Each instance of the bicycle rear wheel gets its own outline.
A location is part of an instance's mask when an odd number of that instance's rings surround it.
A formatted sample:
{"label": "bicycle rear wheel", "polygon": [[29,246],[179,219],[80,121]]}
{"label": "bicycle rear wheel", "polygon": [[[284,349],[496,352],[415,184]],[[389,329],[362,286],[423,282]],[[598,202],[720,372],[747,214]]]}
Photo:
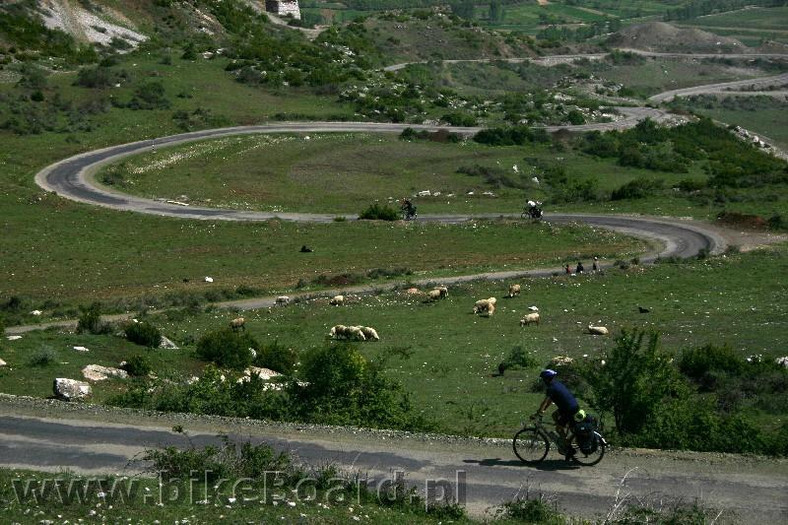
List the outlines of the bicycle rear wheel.
{"label": "bicycle rear wheel", "polygon": [[598,464],[603,458],[605,453],[606,443],[604,439],[600,435],[596,435],[596,444],[587,454],[581,451],[576,442],[571,443],[575,453],[572,457],[573,461],[581,465],[588,466],[592,466]]}
{"label": "bicycle rear wheel", "polygon": [[516,433],[513,439],[513,449],[516,456],[523,462],[527,464],[534,464],[540,462],[545,459],[549,451],[550,446],[548,437],[541,432],[535,427],[525,427]]}

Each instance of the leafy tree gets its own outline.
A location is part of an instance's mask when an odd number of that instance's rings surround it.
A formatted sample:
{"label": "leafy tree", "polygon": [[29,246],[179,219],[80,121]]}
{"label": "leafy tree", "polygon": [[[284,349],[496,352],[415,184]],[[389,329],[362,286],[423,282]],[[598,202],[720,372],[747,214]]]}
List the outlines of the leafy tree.
{"label": "leafy tree", "polygon": [[657,333],[636,330],[631,332],[624,331],[617,337],[615,346],[603,355],[604,366],[598,363],[588,369],[588,376],[591,387],[591,404],[599,410],[613,414],[617,431],[622,435],[638,434],[660,406],[672,399],[686,397],[688,390],[670,361],[670,357],[659,349]]}

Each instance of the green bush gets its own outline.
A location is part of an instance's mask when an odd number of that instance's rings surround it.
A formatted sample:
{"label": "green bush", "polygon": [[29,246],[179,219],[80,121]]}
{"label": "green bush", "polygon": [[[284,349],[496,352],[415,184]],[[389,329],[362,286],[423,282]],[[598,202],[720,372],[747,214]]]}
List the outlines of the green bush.
{"label": "green bush", "polygon": [[512,501],[505,503],[496,510],[496,518],[500,519],[511,520],[516,522],[542,524],[543,525],[561,525],[566,523],[566,519],[558,510],[557,503],[543,496],[536,498],[531,498],[527,497],[518,497]]}
{"label": "green bush", "polygon": [[111,332],[111,324],[101,321],[101,304],[96,302],[87,307],[80,306],[80,314],[76,329],[76,333],[81,334],[85,333],[92,334],[107,334]]}
{"label": "green bush", "polygon": [[499,371],[502,375],[505,370],[512,369],[522,369],[535,368],[538,364],[536,358],[529,354],[522,346],[519,345],[512,348],[509,354],[499,366]]}
{"label": "green bush", "polygon": [[294,406],[302,420],[328,424],[349,424],[382,428],[393,428],[409,430],[422,430],[430,428],[429,423],[412,408],[408,394],[403,390],[401,384],[386,378],[379,363],[368,362],[355,347],[346,344],[328,346],[310,351],[302,359],[301,377],[304,383],[294,385],[291,393],[296,401]]}
{"label": "green bush", "polygon": [[736,375],[742,371],[745,362],[728,346],[719,347],[710,345],[684,350],[680,355],[677,361],[678,367],[681,372],[703,386],[706,390],[713,390],[716,385],[719,373]]}
{"label": "green bush", "polygon": [[399,211],[388,205],[381,205],[377,203],[374,203],[360,213],[359,219],[364,220],[374,220],[395,221],[400,219],[400,215]]}
{"label": "green bush", "polygon": [[689,393],[677,371],[670,361],[670,356],[659,349],[657,334],[636,330],[632,332],[623,331],[616,339],[612,349],[603,353],[602,359],[607,363],[602,367],[599,362],[586,367],[586,376],[591,387],[590,402],[595,409],[613,414],[617,431],[622,435],[639,434],[658,408],[668,400],[684,397]]}
{"label": "green bush", "polygon": [[160,330],[155,326],[148,322],[144,321],[142,322],[133,322],[128,324],[125,328],[124,332],[127,340],[136,344],[152,348],[157,348],[161,345],[162,337]]}
{"label": "green bush", "polygon": [[254,360],[255,366],[265,367],[283,374],[289,375],[293,372],[298,361],[298,354],[295,349],[282,345],[277,341],[263,346],[257,351],[257,355]]}
{"label": "green bush", "polygon": [[28,365],[32,367],[46,367],[53,363],[57,360],[57,354],[54,349],[48,346],[46,346],[41,348],[30,356],[27,362]]}
{"label": "green bush", "polygon": [[628,182],[612,192],[611,196],[611,200],[640,199],[652,196],[658,190],[662,189],[663,185],[662,181],[657,179],[639,178]]}
{"label": "green bush", "polygon": [[228,327],[204,335],[198,340],[196,352],[199,357],[205,360],[213,362],[219,366],[234,369],[244,369],[252,363],[252,353],[249,348],[259,350],[259,345],[252,336],[246,333],[238,333]]}
{"label": "green bush", "polygon": [[126,362],[120,367],[133,377],[145,377],[152,371],[152,367],[148,359],[142,355],[135,355],[126,360]]}

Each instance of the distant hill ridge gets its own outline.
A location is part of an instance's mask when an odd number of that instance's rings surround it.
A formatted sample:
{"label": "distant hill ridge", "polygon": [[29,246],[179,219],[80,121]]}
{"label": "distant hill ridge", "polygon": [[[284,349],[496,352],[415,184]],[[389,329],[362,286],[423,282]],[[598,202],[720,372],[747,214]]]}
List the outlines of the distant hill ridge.
{"label": "distant hill ridge", "polygon": [[613,47],[630,48],[654,52],[741,53],[752,52],[750,48],[738,40],[721,36],[695,28],[680,28],[664,22],[651,22],[635,25],[624,28],[610,36],[606,42]]}

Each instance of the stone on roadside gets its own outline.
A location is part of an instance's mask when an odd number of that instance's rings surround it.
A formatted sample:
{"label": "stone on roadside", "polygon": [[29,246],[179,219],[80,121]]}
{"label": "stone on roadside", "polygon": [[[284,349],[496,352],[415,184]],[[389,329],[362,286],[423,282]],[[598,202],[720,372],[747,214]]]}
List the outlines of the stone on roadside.
{"label": "stone on roadside", "polygon": [[53,390],[55,397],[66,401],[81,400],[91,395],[91,389],[90,385],[84,382],[66,378],[56,378],[53,383]]}

